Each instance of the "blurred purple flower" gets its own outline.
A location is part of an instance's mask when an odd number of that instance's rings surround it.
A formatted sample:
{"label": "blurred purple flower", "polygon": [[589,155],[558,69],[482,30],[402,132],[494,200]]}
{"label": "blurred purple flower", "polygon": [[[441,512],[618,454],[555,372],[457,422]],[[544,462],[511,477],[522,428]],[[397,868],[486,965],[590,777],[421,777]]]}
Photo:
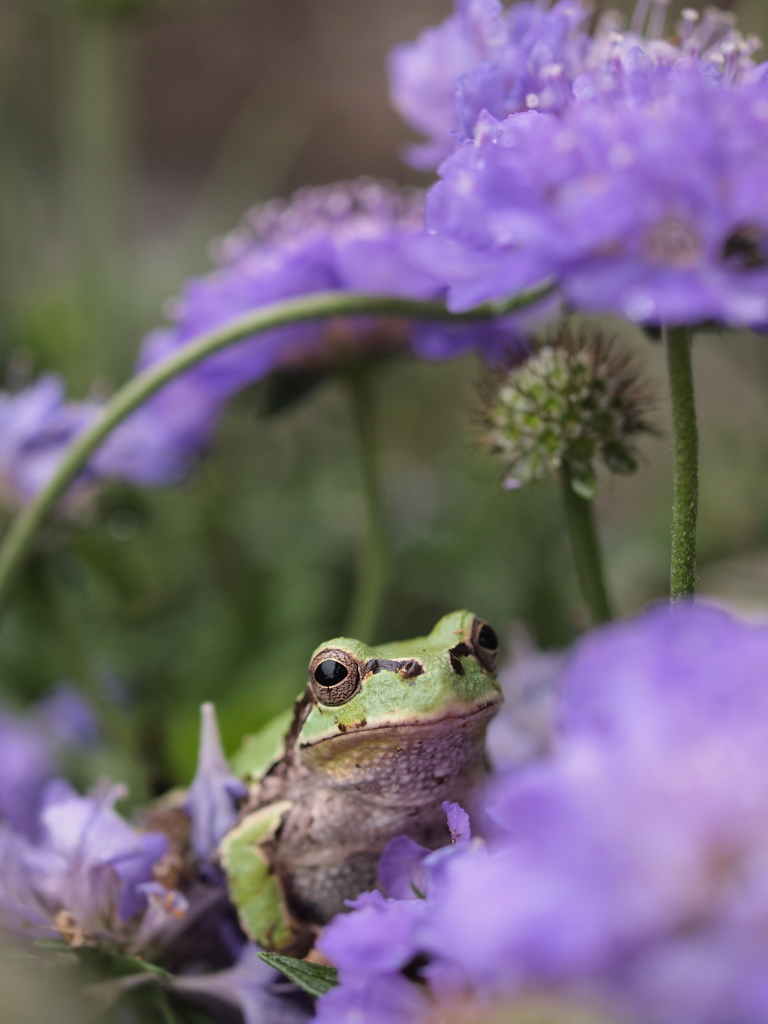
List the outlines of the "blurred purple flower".
{"label": "blurred purple flower", "polygon": [[[444,283],[411,248],[424,232],[422,192],[368,179],[299,191],[289,202],[274,201],[254,209],[241,227],[218,243],[216,272],[188,282],[173,309],[174,326],[149,335],[140,354],[139,370],[153,364],[196,337],[260,306],[320,291],[355,291],[420,299],[440,299],[445,293]],[[465,325],[412,322],[389,318],[332,319],[298,324],[266,332],[212,356],[167,386],[113,432],[92,463],[96,472],[105,476],[124,476],[145,484],[165,483],[184,474],[207,442],[227,401],[238,391],[275,371],[326,373],[357,359],[412,350],[426,359],[446,358],[476,346],[494,359],[504,352],[526,349],[519,335],[526,321],[508,317],[498,321]],[[145,463],[145,449],[152,457]]]}
{"label": "blurred purple flower", "polygon": [[244,948],[236,964],[230,969],[206,975],[187,975],[175,977],[171,983],[172,991],[205,1002],[223,1003],[239,1009],[243,1016],[244,1024],[300,1024],[310,1018],[309,1011],[279,984],[280,975],[259,958],[257,948],[249,943]]}
{"label": "blurred purple flower", "polygon": [[[353,291],[418,299],[444,299],[445,281],[426,264],[417,246],[424,234],[424,193],[368,179],[299,191],[289,202],[275,201],[254,209],[243,226],[218,243],[216,271],[188,282],[172,310],[173,324],[146,337],[137,365],[137,372],[150,367],[201,335],[266,304],[323,291]],[[334,318],[291,325],[248,338],[212,356],[162,388],[111,433],[91,459],[84,479],[119,478],[150,486],[178,481],[191,469],[209,441],[227,403],[235,393],[273,373],[315,375],[331,372],[355,361],[410,351],[425,359],[447,358],[476,347],[491,359],[528,352],[523,336],[531,320],[548,313],[544,307],[491,321],[468,324],[411,321],[401,318]],[[16,503],[30,499],[49,478],[69,441],[99,413],[98,404],[65,405],[57,380],[48,377],[0,406],[0,424],[13,421],[5,456],[0,446],[0,475],[6,462],[5,476]]]}
{"label": "blurred purple flower", "polygon": [[732,84],[762,74],[751,58],[761,43],[754,37],[744,38],[736,29],[733,15],[709,7],[702,17],[690,9],[683,11],[675,43],[662,38],[667,0],[638,0],[629,31],[621,31],[621,19],[614,13],[603,14],[592,37],[588,34],[591,6],[582,0],[560,0],[551,7],[537,2],[512,3],[506,10],[498,0],[456,0],[454,12],[439,25],[425,30],[415,42],[398,45],[388,59],[392,103],[411,125],[428,137],[429,141],[409,148],[408,161],[420,168],[436,167],[464,139],[471,138],[483,110],[499,120],[531,109],[558,114],[573,100],[574,95],[629,88],[635,71],[657,66],[672,67],[679,64],[696,67],[710,83]]}
{"label": "blurred purple flower", "polygon": [[163,927],[165,915],[178,910],[179,902],[149,900],[143,887],[153,881],[153,867],[167,851],[167,838],[157,833],[140,833],[121,818],[112,807],[124,792],[117,786],[85,798],[77,795],[63,780],[50,783],[43,798],[38,841],[30,842],[7,825],[0,825],[0,844],[3,850],[0,878],[0,921],[4,927],[35,937],[63,937],[74,945],[103,941],[129,950]]}
{"label": "blurred purple flower", "polygon": [[572,307],[589,312],[614,312],[641,323],[693,324],[710,319],[739,326],[768,320],[768,194],[763,186],[768,174],[768,90],[759,85],[713,90],[696,70],[652,68],[641,77],[647,92],[641,103],[635,96],[595,96],[573,103],[558,117],[532,112],[497,121],[488,115],[482,116],[473,142],[461,146],[441,168],[442,181],[430,193],[431,261],[452,283],[450,302],[456,310],[511,294],[547,278],[555,278]]}
{"label": "blurred purple flower", "polygon": [[423,862],[431,851],[405,835],[396,837],[388,843],[379,859],[378,876],[382,888],[388,897],[399,900],[418,898],[426,893],[427,885],[427,872]]}
{"label": "blurred purple flower", "polygon": [[[317,946],[341,971],[342,980],[356,976],[387,975],[396,973],[408,965],[418,951],[417,936],[427,913],[427,906],[424,900],[404,900],[386,899],[378,890],[363,894],[347,904],[357,913],[340,915],[325,928]],[[382,933],[387,934],[387,942],[382,942]]]}
{"label": "blurred purple flower", "polygon": [[577,0],[561,0],[548,10],[538,2],[513,3],[506,11],[498,0],[456,0],[454,13],[437,26],[424,31],[414,43],[400,44],[391,52],[389,62],[390,88],[393,103],[406,120],[431,140],[408,149],[408,161],[418,168],[434,167],[451,152],[459,138],[470,137],[481,111],[486,110],[501,118],[534,105],[543,110],[559,110],[570,98],[570,87],[575,75],[583,69],[590,40],[584,30],[589,14],[587,5]]}
{"label": "blurred purple flower", "polygon": [[442,804],[442,809],[446,813],[448,829],[451,835],[452,844],[465,844],[471,842],[472,836],[469,815],[458,803],[446,801]]}
{"label": "blurred purple flower", "polygon": [[[350,915],[333,920],[320,943],[340,969],[341,987],[320,1000],[318,1020],[330,1022],[333,1012],[356,1009],[362,1022],[382,1019],[391,992],[399,1007],[391,1021],[425,1021],[475,992],[478,1010],[494,1000],[512,1012],[516,1001],[541,992],[566,1001],[575,995],[611,1018],[641,1024],[759,1024],[768,1011],[765,965],[768,960],[768,710],[768,626],[746,627],[721,611],[701,606],[656,609],[637,619],[595,632],[578,646],[566,670],[560,727],[549,759],[499,777],[488,792],[487,809],[498,829],[484,848],[474,842],[453,847],[430,874],[427,900],[364,899]],[[413,985],[401,969],[417,963],[426,985]]]}
{"label": "blurred purple flower", "polygon": [[191,843],[196,856],[202,860],[210,859],[223,835],[234,825],[238,818],[237,803],[247,796],[247,786],[231,772],[222,747],[214,705],[206,702],[201,707],[201,731],[196,774],[187,792],[186,808],[192,823]]}
{"label": "blurred purple flower", "polygon": [[99,734],[98,724],[90,708],[80,694],[69,685],[62,684],[48,697],[24,713],[17,713],[0,705],[0,815],[27,838],[34,839],[37,833],[42,796],[45,785],[56,773],[60,759],[74,746],[95,741]]}
{"label": "blurred purple flower", "polygon": [[497,770],[515,767],[542,756],[548,752],[554,739],[560,684],[564,659],[563,653],[538,650],[524,630],[518,629],[513,634],[510,644],[512,655],[497,671],[497,677],[502,687],[504,698],[500,711],[490,724],[487,739],[487,751],[492,766]]}
{"label": "blurred purple flower", "polygon": [[[70,443],[97,415],[99,405],[94,402],[70,402],[66,400],[61,380],[52,373],[42,377],[29,387],[16,393],[0,392],[0,492],[4,504],[15,507],[30,499],[47,481],[58,466],[63,453]],[[73,498],[77,492],[69,492]]]}

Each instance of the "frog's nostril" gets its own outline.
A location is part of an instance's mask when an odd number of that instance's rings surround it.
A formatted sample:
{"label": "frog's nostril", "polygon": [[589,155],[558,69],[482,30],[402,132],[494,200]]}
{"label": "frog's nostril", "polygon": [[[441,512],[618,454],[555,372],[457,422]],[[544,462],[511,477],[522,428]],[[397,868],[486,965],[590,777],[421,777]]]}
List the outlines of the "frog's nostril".
{"label": "frog's nostril", "polygon": [[400,662],[399,673],[403,679],[412,679],[424,673],[424,668],[422,664],[415,659],[411,659],[411,660]]}

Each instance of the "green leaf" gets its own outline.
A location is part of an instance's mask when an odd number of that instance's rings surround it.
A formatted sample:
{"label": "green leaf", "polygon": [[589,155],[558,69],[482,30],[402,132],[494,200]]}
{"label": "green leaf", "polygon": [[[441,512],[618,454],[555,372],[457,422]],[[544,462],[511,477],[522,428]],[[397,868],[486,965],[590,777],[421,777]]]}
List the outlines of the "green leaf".
{"label": "green leaf", "polygon": [[77,955],[77,950],[69,944],[62,940],[46,939],[40,939],[33,942],[33,947],[43,950],[60,953],[68,953],[73,955]]}
{"label": "green leaf", "polygon": [[323,995],[338,984],[338,973],[336,969],[302,960],[273,953],[258,952],[259,957],[266,963],[280,971],[288,978],[310,995],[316,997]]}
{"label": "green leaf", "polygon": [[162,979],[169,979],[172,975],[164,968],[140,958],[112,952],[86,945],[74,947],[63,941],[51,939],[41,939],[34,942],[35,948],[58,953],[66,953],[76,956],[83,965],[90,968],[100,975],[110,978],[141,974],[150,974]]}

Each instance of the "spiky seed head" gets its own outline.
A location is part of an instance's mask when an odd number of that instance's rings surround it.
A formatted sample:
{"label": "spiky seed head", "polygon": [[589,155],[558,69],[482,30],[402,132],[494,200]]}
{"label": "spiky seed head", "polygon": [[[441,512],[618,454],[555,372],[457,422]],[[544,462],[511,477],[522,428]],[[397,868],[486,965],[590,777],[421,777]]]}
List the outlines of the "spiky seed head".
{"label": "spiky seed head", "polygon": [[601,463],[612,473],[628,474],[637,468],[637,437],[655,430],[646,417],[653,403],[634,357],[599,329],[588,327],[575,331],[567,323],[535,343],[528,360],[508,369],[494,370],[482,387],[483,398],[481,416],[484,428],[483,443],[503,462],[503,484],[510,489],[523,487],[547,474],[557,475],[567,469],[574,491],[586,499],[595,498],[597,465]]}

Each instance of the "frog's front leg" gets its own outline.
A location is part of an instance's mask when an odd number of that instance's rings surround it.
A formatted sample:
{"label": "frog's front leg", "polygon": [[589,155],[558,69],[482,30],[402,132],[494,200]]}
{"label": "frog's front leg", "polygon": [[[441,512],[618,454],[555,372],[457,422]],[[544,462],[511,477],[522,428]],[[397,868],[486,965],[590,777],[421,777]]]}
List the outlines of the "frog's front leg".
{"label": "frog's front leg", "polygon": [[227,877],[229,890],[243,929],[253,940],[266,949],[302,955],[311,947],[315,935],[307,927],[298,923],[290,913],[283,884],[275,871],[269,855],[269,848],[286,814],[293,806],[292,801],[280,800],[247,814],[223,839],[220,848],[221,862]]}

